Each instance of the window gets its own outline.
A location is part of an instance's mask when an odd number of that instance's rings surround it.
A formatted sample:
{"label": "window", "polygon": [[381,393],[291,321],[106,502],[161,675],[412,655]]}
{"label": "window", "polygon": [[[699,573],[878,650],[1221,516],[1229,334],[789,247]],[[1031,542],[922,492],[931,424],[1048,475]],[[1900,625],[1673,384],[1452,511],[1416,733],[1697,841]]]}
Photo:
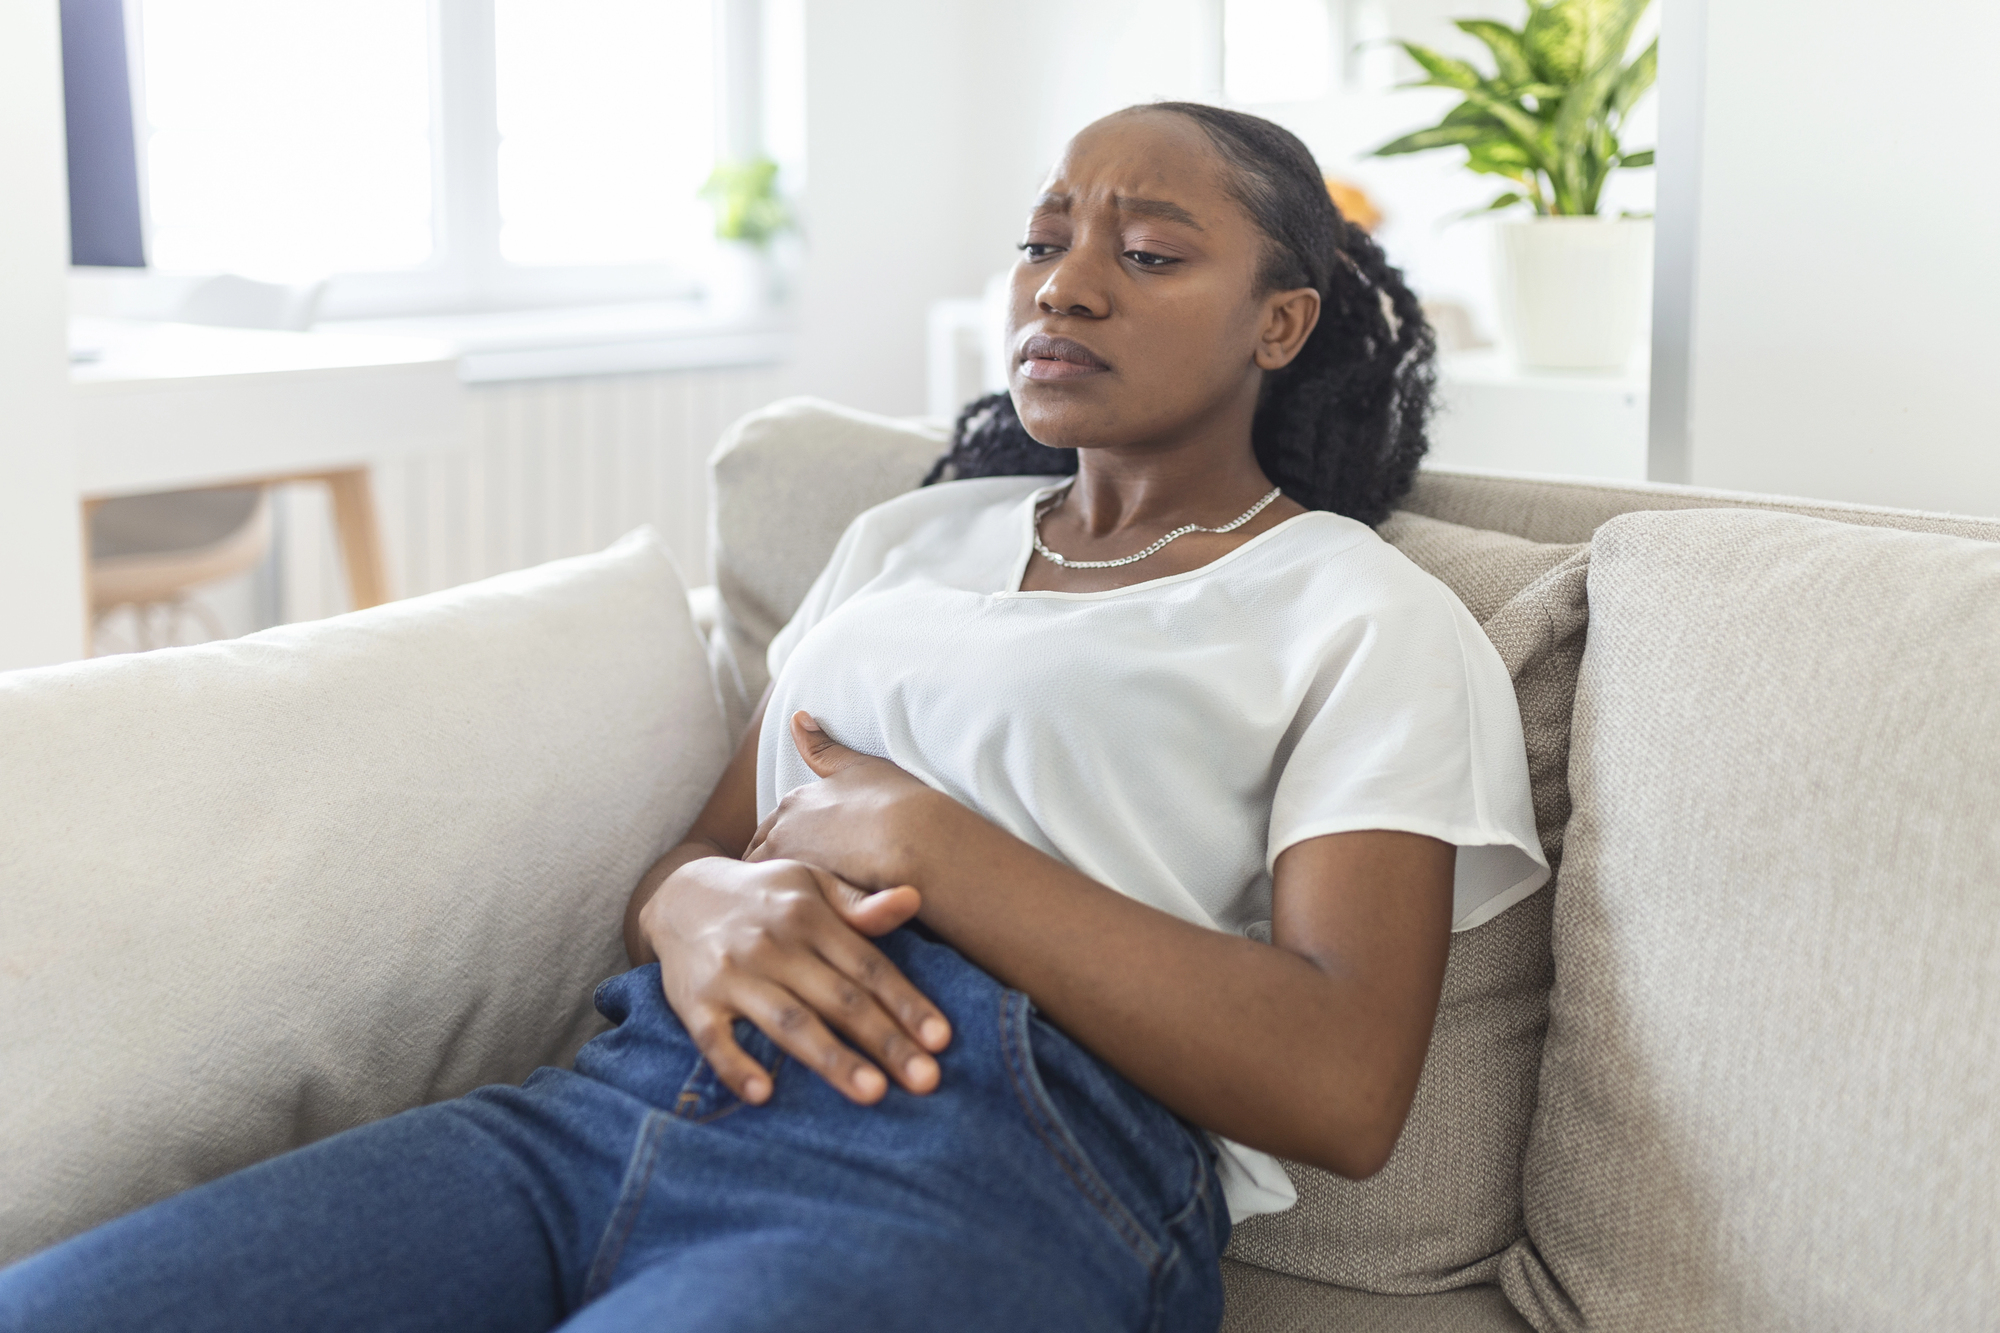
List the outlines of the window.
{"label": "window", "polygon": [[335,274],[322,312],[338,318],[681,295],[691,290],[709,254],[710,213],[695,196],[723,144],[757,152],[762,89],[721,85],[759,81],[759,14],[778,0],[133,0],[141,148],[152,265],[168,273],[229,271],[290,280]]}
{"label": "window", "polygon": [[429,25],[426,0],[340,0],[336,3],[272,3],[268,0],[144,0],[142,18],[144,74],[142,148],[147,164],[151,263],[167,270],[296,273],[408,269],[433,257]]}
{"label": "window", "polygon": [[513,263],[660,262],[701,245],[711,218],[695,196],[715,161],[713,62],[708,0],[495,0],[495,26],[501,257]]}

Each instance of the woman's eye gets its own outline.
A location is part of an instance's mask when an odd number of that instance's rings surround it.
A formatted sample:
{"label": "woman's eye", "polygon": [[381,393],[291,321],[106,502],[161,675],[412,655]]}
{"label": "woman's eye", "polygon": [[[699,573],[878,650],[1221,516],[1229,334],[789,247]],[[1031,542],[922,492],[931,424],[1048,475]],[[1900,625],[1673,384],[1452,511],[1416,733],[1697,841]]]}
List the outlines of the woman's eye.
{"label": "woman's eye", "polygon": [[1030,242],[1023,242],[1016,247],[1031,260],[1037,260],[1045,258],[1059,248],[1052,243]]}
{"label": "woman's eye", "polygon": [[1142,250],[1125,251],[1126,257],[1142,267],[1149,268],[1161,268],[1179,262],[1176,258]]}

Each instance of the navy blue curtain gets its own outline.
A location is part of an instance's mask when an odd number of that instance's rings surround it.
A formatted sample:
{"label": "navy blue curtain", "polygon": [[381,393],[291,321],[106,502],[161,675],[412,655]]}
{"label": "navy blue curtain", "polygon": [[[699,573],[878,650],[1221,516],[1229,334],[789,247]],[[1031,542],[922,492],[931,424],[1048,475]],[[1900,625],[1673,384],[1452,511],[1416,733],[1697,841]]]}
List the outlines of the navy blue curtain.
{"label": "navy blue curtain", "polygon": [[123,0],[60,0],[61,34],[66,116],[72,265],[145,267],[145,260]]}

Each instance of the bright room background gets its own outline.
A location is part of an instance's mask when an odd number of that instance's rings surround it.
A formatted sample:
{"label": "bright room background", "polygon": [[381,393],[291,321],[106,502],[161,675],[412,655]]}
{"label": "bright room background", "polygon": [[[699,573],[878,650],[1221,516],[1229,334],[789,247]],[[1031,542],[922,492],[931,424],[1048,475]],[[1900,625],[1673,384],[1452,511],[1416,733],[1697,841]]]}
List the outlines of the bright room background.
{"label": "bright room background", "polygon": [[[405,596],[600,546],[639,521],[659,526],[694,584],[706,581],[704,459],[729,420],[790,392],[900,416],[933,412],[968,386],[962,375],[941,391],[936,316],[950,302],[963,312],[1010,262],[1024,206],[1065,137],[1099,114],[1159,97],[1227,102],[1283,122],[1382,213],[1377,237],[1425,299],[1457,310],[1437,451],[1443,462],[1654,479],[1927,508],[2000,513],[2000,448],[1992,427],[2000,272],[1994,175],[1978,169],[1970,102],[2000,31],[1995,11],[1959,0],[1919,0],[1892,15],[1857,0],[1656,0],[1632,48],[1661,35],[1660,88],[1636,108],[1626,147],[1660,146],[1660,169],[1617,172],[1606,212],[1658,213],[1651,343],[1616,375],[1521,380],[1498,341],[1490,222],[1460,217],[1495,192],[1455,151],[1376,159],[1369,150],[1438,119],[1455,95],[1396,87],[1418,74],[1391,36],[1486,64],[1455,18],[1521,23],[1524,0],[220,0],[125,0],[148,269],[66,267],[55,2],[35,0],[0,19],[0,169],[14,204],[0,220],[0,374],[13,429],[0,457],[0,550],[10,590],[5,666],[72,656],[86,635],[76,503],[93,494],[86,365],[67,360],[78,322],[171,319],[204,280],[225,272],[314,292],[313,334],[427,339],[456,359],[453,419],[422,448],[385,448],[370,460],[389,595]],[[198,593],[227,633],[341,610],[351,599],[323,487],[279,486],[272,553],[253,571]],[[794,222],[747,268],[698,191],[716,164],[768,158]]]}

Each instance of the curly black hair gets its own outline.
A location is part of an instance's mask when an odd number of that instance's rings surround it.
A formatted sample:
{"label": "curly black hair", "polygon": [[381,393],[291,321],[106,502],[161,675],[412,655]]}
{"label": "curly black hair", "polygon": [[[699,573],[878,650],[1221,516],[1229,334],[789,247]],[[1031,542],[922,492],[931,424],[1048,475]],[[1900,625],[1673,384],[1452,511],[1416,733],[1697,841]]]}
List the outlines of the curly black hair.
{"label": "curly black hair", "polygon": [[[1176,113],[1198,122],[1233,172],[1232,192],[1269,241],[1258,277],[1265,292],[1312,286],[1323,299],[1319,321],[1296,359],[1266,380],[1252,427],[1254,453],[1264,472],[1288,496],[1306,508],[1337,512],[1374,526],[1408,490],[1427,445],[1425,431],[1434,383],[1435,339],[1416,298],[1370,236],[1338,213],[1307,146],[1285,128],[1253,115],[1198,103],[1162,102],[1141,108]],[[1005,392],[969,403],[956,422],[952,443],[924,481],[1007,475],[1057,475],[1076,471],[1077,451],[1046,447],[1029,437]]]}

